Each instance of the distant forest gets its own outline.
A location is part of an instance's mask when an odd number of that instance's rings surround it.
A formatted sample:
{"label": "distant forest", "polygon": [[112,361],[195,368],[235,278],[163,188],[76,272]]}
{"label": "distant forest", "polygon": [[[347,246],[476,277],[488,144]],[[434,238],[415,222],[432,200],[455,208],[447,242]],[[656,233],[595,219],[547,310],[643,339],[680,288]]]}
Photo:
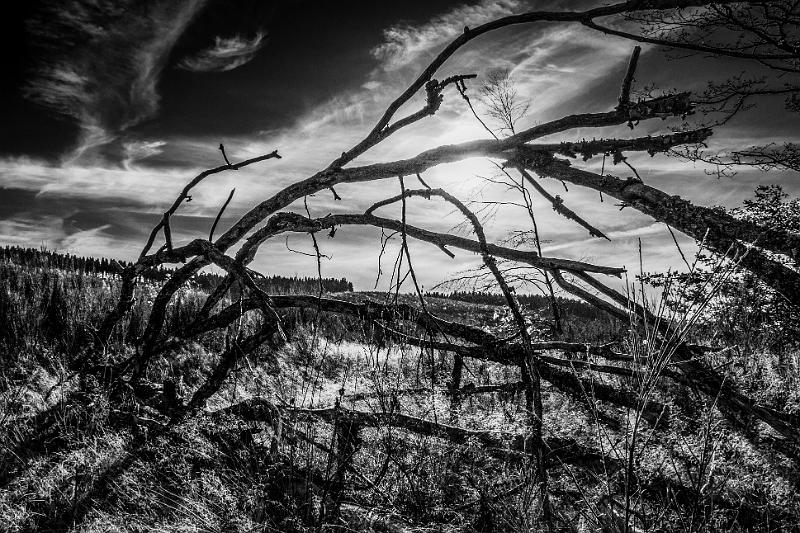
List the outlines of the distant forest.
{"label": "distant forest", "polygon": [[[26,267],[56,269],[92,275],[118,276],[130,263],[106,258],[83,257],[51,251],[13,246],[0,247],[0,263],[10,263]],[[317,293],[319,289],[319,279],[314,277],[290,277],[274,275],[255,278],[259,285],[266,293],[277,294]],[[428,292],[426,296],[487,305],[506,305],[503,296],[498,293],[467,291],[455,291],[450,293]],[[602,316],[601,312],[586,303],[577,300],[558,297],[557,302],[561,311],[575,317],[594,318]],[[344,292],[353,292],[353,284],[346,279],[322,278],[323,292],[329,293]],[[223,277],[214,273],[198,273],[193,278],[195,285],[202,290],[212,290],[223,281]],[[517,294],[520,303],[534,309],[543,309],[550,307],[550,300],[546,296],[534,294]],[[171,273],[171,269],[159,267],[145,271],[142,277],[147,280],[155,282],[164,282]]]}
{"label": "distant forest", "polygon": [[[450,293],[426,292],[426,296],[434,298],[443,298],[470,303],[502,306],[506,304],[503,294],[472,291],[454,291]],[[579,300],[557,297],[557,305],[562,312],[574,317],[589,318],[596,318],[604,316],[603,312]],[[534,309],[550,308],[550,297],[538,294],[517,294],[517,299],[521,304]]]}
{"label": "distant forest", "polygon": [[[50,251],[12,246],[0,247],[0,263],[11,263],[27,267],[56,269],[93,275],[117,276],[131,263],[105,258],[83,257]],[[260,287],[267,293],[316,293],[319,288],[319,279],[311,277],[288,277],[275,275],[261,277],[256,279]],[[195,285],[202,290],[211,290],[224,280],[222,276],[212,273],[198,273],[193,278]],[[353,291],[352,283],[346,279],[322,278],[323,291],[328,293]],[[172,270],[158,266],[145,272],[142,277],[147,280],[157,282],[164,282],[169,276]]]}

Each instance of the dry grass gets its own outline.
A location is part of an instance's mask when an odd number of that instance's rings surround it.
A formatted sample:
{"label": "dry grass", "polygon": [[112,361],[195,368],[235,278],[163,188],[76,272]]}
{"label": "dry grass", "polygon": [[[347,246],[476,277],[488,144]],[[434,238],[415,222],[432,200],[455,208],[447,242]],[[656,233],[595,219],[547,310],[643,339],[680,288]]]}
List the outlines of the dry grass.
{"label": "dry grass", "polygon": [[[69,370],[78,356],[80,340],[95,327],[114,298],[115,281],[2,267],[0,309],[10,328],[2,334],[3,365],[0,374],[0,481],[0,521],[5,531],[314,531],[331,469],[328,455],[302,439],[281,438],[276,448],[271,426],[212,416],[196,417],[167,430],[159,429],[163,415],[123,399],[110,399],[100,384]],[[625,499],[637,528],[651,530],[708,531],[770,527],[714,502],[734,500],[777,517],[800,510],[796,486],[798,475],[795,465],[777,454],[766,453],[729,428],[711,403],[676,395],[654,372],[647,395],[672,405],[668,431],[656,431],[633,412],[603,407],[603,413],[622,421],[617,430],[605,426],[582,403],[545,387],[546,437],[569,437],[602,449],[608,457],[633,457],[631,473],[612,470],[591,474],[573,467],[561,468],[550,484],[557,523],[584,531],[614,530],[621,523]],[[378,481],[374,489],[346,491],[348,523],[355,529],[426,531],[537,531],[543,526],[526,464],[490,458],[479,443],[458,446],[434,437],[413,436],[394,428],[363,429],[353,466],[368,479]],[[452,361],[442,354],[391,343],[377,346],[346,322],[291,315],[292,339],[273,359],[257,352],[241,362],[235,374],[209,403],[209,410],[219,410],[246,398],[265,397],[284,405],[326,407],[340,399],[343,406],[364,411],[395,410],[430,420],[449,422],[450,400],[445,391]],[[151,370],[151,379],[180,375],[187,395],[203,380],[226,341],[222,332],[163,355]],[[464,397],[458,423],[462,427],[516,433],[525,429],[522,397],[482,395]],[[799,401],[784,367],[778,372],[767,352],[755,357],[761,373],[747,378],[765,399]],[[122,357],[131,350],[128,340],[141,333],[147,306],[137,304],[109,347],[108,358]],[[491,363],[469,363],[463,380],[479,385],[517,380],[517,371]],[[665,488],[665,480],[695,488],[696,512],[688,515]],[[186,290],[172,306],[169,319],[178,322],[196,310],[204,295]],[[329,426],[286,420],[320,445],[330,446],[334,435]],[[473,321],[503,332],[504,316],[478,306],[471,310]],[[458,316],[462,306],[440,302],[441,310]],[[604,377],[605,382],[638,386],[628,378]],[[654,360],[652,348],[638,340],[639,351]],[[723,365],[733,357],[728,351],[717,356]],[[140,298],[152,297],[152,289],[145,287]],[[631,432],[637,432],[637,445],[631,446]],[[354,393],[368,396],[358,400],[348,399]],[[419,389],[413,394],[400,394],[402,389]],[[350,473],[350,482],[362,483]]]}

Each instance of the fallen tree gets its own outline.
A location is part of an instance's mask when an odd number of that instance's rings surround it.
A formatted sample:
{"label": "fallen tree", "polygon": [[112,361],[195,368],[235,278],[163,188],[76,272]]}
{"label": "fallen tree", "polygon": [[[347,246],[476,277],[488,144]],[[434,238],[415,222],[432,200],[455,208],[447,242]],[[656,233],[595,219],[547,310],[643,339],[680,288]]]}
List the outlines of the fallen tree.
{"label": "fallen tree", "polygon": [[[531,478],[538,485],[543,518],[549,522],[548,470],[565,463],[596,472],[611,466],[625,472],[625,498],[629,498],[634,484],[635,438],[623,459],[611,459],[572,440],[545,437],[541,379],[596,413],[599,401],[631,412],[635,436],[640,419],[657,425],[667,411],[665,403],[651,397],[663,377],[701,393],[718,407],[736,428],[750,435],[750,420],[762,421],[782,437],[789,456],[800,444],[800,425],[795,417],[760,404],[740,391],[704,359],[707,351],[685,343],[686,330],[659,322],[659,317],[594,276],[620,276],[625,271],[618,267],[545,256],[540,252],[488,242],[481,220],[465,203],[444,189],[428,187],[421,175],[435,167],[476,157],[490,158],[507,172],[519,172],[523,196],[527,182],[561,214],[589,231],[592,237],[609,237],[546,191],[533,176],[552,178],[603,193],[704,243],[712,250],[735,259],[796,305],[800,304],[800,274],[775,255],[797,261],[800,236],[782,229],[765,227],[668,194],[634,177],[623,179],[578,168],[562,157],[589,159],[603,155],[621,164],[628,152],[662,153],[703,144],[713,133],[713,128],[701,127],[654,136],[547,143],[536,141],[549,135],[573,133],[580,128],[600,128],[689,116],[708,101],[686,92],[632,100],[631,90],[640,50],[636,48],[623,78],[617,107],[607,111],[567,115],[500,138],[487,127],[493,138],[431,148],[407,159],[356,166],[355,159],[408,126],[437,113],[449,88],[455,88],[466,100],[466,83],[476,75],[463,73],[437,81],[436,72],[460,47],[485,33],[507,26],[551,21],[570,22],[632,40],[669,45],[686,50],[775,63],[797,61],[797,52],[770,38],[762,38],[772,47],[749,50],[671,39],[666,34],[631,34],[605,25],[602,19],[616,15],[657,17],[684,11],[693,16],[697,12],[733,9],[741,3],[680,0],[634,0],[582,11],[538,11],[500,19],[466,31],[447,46],[386,110],[366,136],[317,173],[293,183],[256,205],[218,238],[213,238],[219,215],[208,236],[179,246],[172,240],[170,221],[193,187],[212,174],[279,157],[278,152],[203,172],[186,186],[153,229],[136,263],[124,269],[119,300],[98,331],[95,345],[102,348],[132,305],[139,275],[164,264],[182,264],[160,288],[150,308],[147,325],[133,355],[115,363],[113,383],[135,386],[146,380],[154,357],[181,343],[227,327],[248,313],[257,313],[258,329],[238,337],[220,356],[218,364],[187,403],[174,406],[173,424],[200,412],[244,357],[266,343],[276,346],[287,341],[279,310],[298,307],[347,316],[379,326],[396,342],[453,353],[456,357],[484,360],[519,368],[520,380],[506,387],[525,392],[526,435],[520,436],[448,425],[400,413],[371,413],[338,407],[322,409],[290,408],[291,414],[328,422],[342,418],[355,426],[391,427],[460,444],[475,439],[491,452],[507,458],[510,453],[534,458]],[[265,293],[257,283],[258,274],[249,267],[264,242],[291,231],[310,235],[319,261],[316,233],[349,226],[369,226],[398,233],[402,239],[397,278],[412,279],[421,307],[371,302],[350,302],[317,296],[279,296]],[[517,332],[512,339],[501,339],[478,327],[442,319],[428,311],[418,283],[407,242],[409,237],[434,245],[451,258],[454,248],[479,255],[482,265],[502,292]],[[538,269],[562,289],[624,321],[660,346],[658,353],[638,354],[604,345],[533,338],[511,284],[497,260]],[[340,213],[317,218],[289,211],[297,201],[329,189],[338,201],[337,185],[398,179],[401,193],[381,200],[362,213]],[[226,271],[225,281],[209,295],[194,321],[164,332],[169,302],[194,274],[211,264]],[[422,199],[445,202],[462,214],[475,239],[414,226],[406,221],[406,203]],[[238,404],[230,412],[246,419],[274,419],[275,406]],[[472,392],[458,385],[461,363],[454,363],[453,412],[458,413],[458,398]],[[424,106],[400,119],[395,116],[416,94],[424,95]],[[374,215],[380,208],[401,203],[401,221]],[[404,177],[417,175],[424,189],[406,189]],[[631,503],[626,500],[624,524],[629,529]],[[158,234],[163,234],[164,244],[152,253]],[[240,297],[230,303],[233,285],[239,287]],[[596,381],[595,374],[614,376],[610,382]],[[394,327],[401,322],[411,326],[410,333]],[[338,462],[343,453],[330,449]]]}

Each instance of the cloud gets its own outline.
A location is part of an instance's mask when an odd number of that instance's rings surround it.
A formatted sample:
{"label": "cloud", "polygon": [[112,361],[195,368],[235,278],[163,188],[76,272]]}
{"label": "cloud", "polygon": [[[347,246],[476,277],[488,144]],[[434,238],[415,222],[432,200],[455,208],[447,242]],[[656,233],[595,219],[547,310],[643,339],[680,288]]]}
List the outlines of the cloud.
{"label": "cloud", "polygon": [[203,50],[192,56],[186,57],[179,62],[178,67],[192,72],[223,72],[235,69],[251,61],[264,44],[265,33],[259,31],[251,40],[239,35],[231,37],[223,37],[217,36],[213,47]]}
{"label": "cloud", "polygon": [[206,0],[156,1],[144,7],[136,0],[73,0],[54,4],[29,25],[43,51],[34,68],[35,73],[23,90],[28,97],[58,113],[75,119],[82,130],[75,150],[66,158],[73,161],[83,157],[89,159],[96,156],[93,149],[111,142],[121,132],[153,116],[158,110],[159,99],[157,83],[171,50],[189,23],[204,4]]}
{"label": "cloud", "polygon": [[163,153],[163,148],[167,143],[164,141],[147,141],[138,140],[123,142],[123,150],[124,154],[123,167],[128,170],[132,170],[135,163],[141,160],[149,158]]}
{"label": "cloud", "polygon": [[[4,188],[32,191],[39,195],[54,195],[64,198],[80,199],[84,202],[102,201],[109,205],[131,205],[150,206],[149,210],[156,212],[172,201],[183,186],[193,176],[193,170],[177,168],[165,169],[105,167],[98,165],[81,165],[75,164],[56,166],[40,160],[24,158],[0,158],[0,183]],[[204,203],[209,209],[217,203],[216,198],[206,198],[201,187],[193,203],[186,206],[187,211],[197,210]]]}
{"label": "cloud", "polygon": [[382,63],[382,68],[387,71],[396,70],[414,63],[421,55],[430,55],[434,48],[451,41],[463,32],[465,26],[473,27],[520,10],[521,2],[517,0],[484,0],[475,5],[463,5],[430,20],[426,23],[418,26],[403,24],[392,26],[383,31],[385,42],[372,49],[371,54]]}
{"label": "cloud", "polygon": [[377,89],[381,88],[382,84],[380,82],[373,80],[369,80],[371,81],[365,82],[362,86],[362,88],[371,91],[377,90]]}
{"label": "cloud", "polygon": [[[0,242],[50,242],[103,255],[118,255],[120,249],[130,249],[132,257],[140,249],[149,227],[186,182],[202,169],[220,165],[219,140],[199,131],[192,136],[130,140],[131,134],[119,135],[114,110],[131,109],[121,80],[131,79],[130,68],[123,63],[123,72],[98,76],[99,67],[113,69],[113,64],[102,60],[89,68],[79,61],[62,64],[55,83],[39,96],[87,113],[81,123],[88,134],[83,140],[103,143],[114,137],[122,167],[86,157],[58,168],[33,159],[0,160],[0,184],[26,191],[42,204],[46,199],[69,205],[70,210],[52,221],[16,210],[0,198]],[[217,234],[249,209],[288,185],[313,174],[363,138],[389,103],[398,95],[439,49],[463,30],[514,11],[523,1],[487,2],[459,8],[415,27],[404,25],[386,30],[386,41],[372,52],[382,64],[364,76],[356,90],[336,94],[298,118],[294,126],[224,138],[228,156],[235,162],[278,149],[283,158],[212,176],[193,190],[193,201],[182,206],[173,231],[176,240],[206,235],[211,221],[232,187],[238,189]],[[462,71],[483,74],[497,67],[509,67],[521,97],[533,98],[530,114],[521,128],[575,112],[612,109],[618,94],[618,84],[630,53],[631,43],[601,36],[574,25],[553,24],[510,28],[476,40],[448,60],[436,77]],[[537,222],[547,245],[544,253],[638,270],[638,237],[642,237],[646,268],[680,267],[680,259],[667,229],[631,208],[620,211],[613,198],[601,203],[596,192],[572,186],[565,192],[557,181],[541,180],[545,187],[565,198],[565,203],[612,237],[614,242],[586,238],[586,232],[554,212],[548,202],[534,198]],[[358,158],[356,165],[395,160],[415,155],[431,147],[488,137],[457,95],[449,90],[438,113],[404,129]],[[750,194],[761,175],[740,175],[735,183],[720,183],[678,160],[631,154],[631,160],[647,183],[703,204],[735,205]],[[320,244],[335,260],[323,263],[324,275],[347,276],[361,289],[371,288],[375,278],[380,232],[373,228],[340,227],[335,239],[321,238]],[[510,194],[475,177],[492,175],[494,168],[482,157],[426,170],[423,178],[434,187],[443,187],[463,200],[518,200]],[[336,187],[343,200],[336,202],[327,189],[307,199],[314,217],[330,213],[361,212],[376,200],[400,192],[397,178]],[[421,280],[429,287],[452,272],[479,264],[479,257],[456,249],[457,259],[446,258],[436,247],[413,241],[414,261]],[[268,272],[316,276],[316,260],[287,251],[283,238],[267,242],[253,266]],[[439,201],[417,199],[408,203],[409,222],[436,231],[448,231],[462,219]],[[215,45],[204,52],[209,68],[229,67],[261,46],[263,37],[216,39]],[[523,211],[502,207],[486,227],[488,240],[497,242],[528,221]],[[634,133],[626,127],[571,131],[567,138],[620,135],[627,137],[655,133],[665,124],[641,124]],[[81,90],[107,78],[120,103],[79,94]],[[397,119],[424,106],[424,94],[397,113]],[[602,157],[588,162],[574,161],[576,167],[600,169]],[[604,171],[625,177],[628,170],[607,163]],[[399,217],[400,204],[383,209],[384,216]],[[292,236],[291,246],[305,249],[304,236]],[[677,234],[689,254],[692,240]],[[419,187],[413,175],[404,182],[407,187]],[[286,208],[304,214],[302,203]],[[148,106],[134,106],[142,117]],[[479,80],[468,89],[475,96]],[[154,82],[150,96],[157,102]],[[749,130],[742,130],[743,143]]]}
{"label": "cloud", "polygon": [[[623,230],[607,232],[608,237],[613,240],[621,240],[648,236],[667,231],[663,223],[652,223],[644,226]],[[597,238],[588,238],[575,241],[563,242],[553,245],[546,246],[542,248],[542,253],[546,255],[556,251],[568,249],[578,249],[585,248],[586,245],[595,244],[598,242]]]}
{"label": "cloud", "polygon": [[44,216],[35,216],[17,217],[13,219],[0,219],[0,241],[7,245],[13,245],[22,247],[41,248],[84,256],[107,257],[130,260],[134,258],[141,245],[137,240],[122,241],[110,232],[111,224],[106,224],[85,230],[74,231],[65,227],[65,221],[58,216],[46,215]]}
{"label": "cloud", "polygon": [[120,243],[119,239],[108,233],[111,226],[110,224],[105,224],[100,226],[86,230],[76,232],[62,238],[57,244],[59,250],[81,256],[100,256],[107,255],[111,249],[117,258],[128,257],[135,251],[133,243]]}
{"label": "cloud", "polygon": [[22,217],[17,217],[13,219],[0,219],[0,240],[3,244],[37,248],[43,246],[52,248],[55,240],[62,238],[64,234],[60,228],[61,220],[57,217],[32,218]]}

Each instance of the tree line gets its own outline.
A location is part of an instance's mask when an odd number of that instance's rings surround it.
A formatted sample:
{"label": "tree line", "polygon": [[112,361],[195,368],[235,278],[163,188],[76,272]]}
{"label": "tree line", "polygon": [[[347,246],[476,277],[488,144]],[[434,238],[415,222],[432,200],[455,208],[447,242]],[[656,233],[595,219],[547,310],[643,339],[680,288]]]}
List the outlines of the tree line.
{"label": "tree line", "polygon": [[[15,246],[0,247],[0,263],[10,263],[21,266],[36,268],[57,269],[90,275],[100,275],[117,276],[132,263],[130,262],[105,258],[85,257],[42,249],[26,248]],[[273,275],[260,277],[256,281],[261,289],[268,293],[300,293],[305,292],[316,293],[321,285],[323,292],[353,292],[353,284],[345,278],[323,278]],[[213,290],[222,282],[223,277],[214,273],[197,273],[192,280],[200,290]],[[142,271],[141,278],[148,281],[163,282],[173,273],[172,269],[160,266]]]}
{"label": "tree line", "polygon": [[[488,305],[507,305],[504,296],[499,293],[477,291],[453,291],[448,293],[436,292],[426,292],[425,297],[448,299],[470,303]],[[581,301],[556,296],[556,303],[561,311],[571,316],[591,319],[605,317],[603,312]],[[534,309],[548,309],[551,304],[550,296],[538,294],[517,294],[518,303]]]}

